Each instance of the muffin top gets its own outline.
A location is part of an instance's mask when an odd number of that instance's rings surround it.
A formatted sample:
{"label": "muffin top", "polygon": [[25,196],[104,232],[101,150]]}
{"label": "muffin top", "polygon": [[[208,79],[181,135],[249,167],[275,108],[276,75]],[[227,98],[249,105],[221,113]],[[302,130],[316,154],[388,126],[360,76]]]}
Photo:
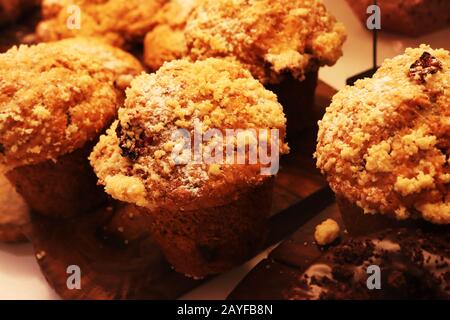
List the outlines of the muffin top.
{"label": "muffin top", "polygon": [[333,65],[342,54],[342,45],[346,38],[344,26],[328,13],[322,1],[318,0],[207,0],[199,6],[189,20],[186,29],[186,40],[191,56],[196,59],[214,56],[215,57],[231,56],[239,60],[250,70],[254,77],[265,83],[276,83],[280,81],[284,73],[290,73],[296,78],[302,80],[306,72],[317,70],[318,66],[327,65]]}
{"label": "muffin top", "polygon": [[[346,38],[344,26],[328,13],[321,0],[198,0],[188,7],[193,11],[185,18],[183,28],[160,26],[147,35],[145,61],[152,69],[157,69],[165,59],[188,57],[193,61],[210,57],[232,57],[244,64],[258,80],[264,83],[279,83],[287,73],[302,81],[307,72],[316,71],[319,66],[334,64],[342,54],[342,45]],[[164,51],[158,50],[157,43],[164,42]]]}
{"label": "muffin top", "polygon": [[[152,209],[183,210],[204,208],[225,204],[236,198],[242,193],[264,183],[270,176],[261,174],[261,162],[252,163],[246,159],[244,163],[236,164],[236,157],[230,162],[205,156],[223,155],[225,150],[234,153],[240,144],[232,137],[225,148],[226,130],[241,129],[246,133],[246,146],[254,145],[255,137],[250,130],[273,129],[279,133],[275,140],[269,135],[258,139],[260,147],[265,141],[278,152],[285,153],[289,150],[284,142],[286,121],[283,111],[274,94],[267,90],[239,64],[230,60],[211,58],[193,63],[186,60],[177,60],[167,63],[154,74],[144,74],[136,78],[127,92],[127,97],[123,108],[119,109],[119,118],[101,139],[90,156],[91,163],[101,183],[105,185],[105,190],[116,199]],[[201,146],[200,158],[196,157],[194,145]],[[176,134],[181,131],[188,134],[187,140]],[[194,141],[191,146],[185,144]]]}
{"label": "muffin top", "polygon": [[18,166],[37,163],[63,155],[83,146],[86,142],[95,138],[104,128],[110,124],[124,98],[124,90],[134,76],[142,72],[141,64],[130,55],[118,49],[91,39],[75,38],[57,42],[28,46],[14,47],[0,56],[0,171],[6,171]]}
{"label": "muffin top", "polygon": [[[158,12],[169,0],[98,0],[94,1],[90,0],[43,0],[42,5],[42,11],[43,21],[37,26],[37,34],[40,39],[44,41],[52,41],[77,36],[94,36],[102,39],[113,45],[120,46],[124,46],[127,42],[141,38],[156,25],[156,16]],[[80,26],[75,25],[77,18],[79,18]]]}
{"label": "muffin top", "polygon": [[159,69],[165,62],[183,58],[187,55],[187,49],[184,31],[188,17],[194,9],[202,0],[172,0],[159,11],[157,19],[158,25],[145,36],[144,43],[144,62],[150,69],[155,70]]}
{"label": "muffin top", "polygon": [[316,155],[318,166],[326,176],[333,190],[365,210],[366,213],[379,213],[395,215],[399,219],[405,219],[409,217],[420,217],[437,224],[450,224],[450,175],[449,162],[450,140],[450,53],[442,49],[434,50],[425,44],[417,48],[408,48],[404,54],[386,61],[371,79],[360,80],[353,86],[348,86],[336,94],[320,125]]}

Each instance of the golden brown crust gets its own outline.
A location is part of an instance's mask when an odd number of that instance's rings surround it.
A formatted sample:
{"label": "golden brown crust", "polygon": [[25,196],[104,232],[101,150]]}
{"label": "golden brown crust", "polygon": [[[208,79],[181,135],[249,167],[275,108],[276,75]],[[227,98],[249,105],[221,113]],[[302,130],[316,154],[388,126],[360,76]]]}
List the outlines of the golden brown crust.
{"label": "golden brown crust", "polygon": [[333,65],[342,54],[341,48],[345,38],[344,26],[328,13],[322,0],[248,0],[228,1],[224,0],[209,0],[197,9],[189,20],[186,29],[187,45],[193,58],[232,56],[236,58],[249,68],[253,75],[262,82],[279,83],[283,73],[288,72],[298,79],[303,79],[305,73],[315,70],[319,65]]}
{"label": "golden brown crust", "polygon": [[187,48],[184,30],[188,17],[195,8],[202,0],[172,0],[158,13],[158,26],[147,34],[144,41],[144,58],[145,64],[153,70],[159,69],[166,61],[170,61],[182,58],[187,55]]}
{"label": "golden brown crust", "polygon": [[418,48],[406,50],[405,54],[386,60],[372,79],[359,80],[353,87],[347,86],[336,95],[324,118],[320,123],[320,128],[316,155],[318,166],[327,177],[331,186],[337,194],[345,197],[369,213],[376,212],[395,215],[399,220],[418,215],[436,224],[450,224],[450,172],[449,167],[450,135],[450,56],[448,51],[442,49],[434,50],[423,44]]}
{"label": "golden brown crust", "polygon": [[185,44],[181,45],[183,38],[179,29],[175,30],[174,41],[170,41],[168,34],[172,28],[166,28],[148,38],[146,46],[154,49],[156,37],[168,39],[164,44],[163,58],[157,57],[158,51],[151,53],[151,49],[147,49],[148,53],[146,61],[152,68],[157,69],[158,63],[166,57],[171,58],[167,53],[173,47],[173,56],[178,58],[183,54],[193,60],[202,59],[209,57],[231,57],[235,58],[245,65],[257,79],[264,83],[279,83],[283,78],[283,74],[289,73],[301,81],[305,74],[311,71],[316,71],[319,66],[326,65],[333,65],[342,54],[342,46],[346,37],[344,27],[341,23],[337,23],[335,18],[329,14],[321,0],[240,0],[236,1],[220,0],[205,0],[197,4],[194,11],[188,16],[184,30]]}
{"label": "golden brown crust", "polygon": [[165,62],[183,58],[186,54],[187,50],[184,32],[183,31],[165,24],[157,26],[152,32],[149,32],[146,36],[144,42],[144,62],[151,70],[155,71],[159,69]]}
{"label": "golden brown crust", "polygon": [[[236,62],[220,59],[208,59],[192,63],[182,59],[167,63],[154,75],[144,74],[135,79],[127,93],[126,105],[119,110],[119,118],[100,140],[90,157],[91,163],[106,191],[116,199],[137,204],[151,209],[157,206],[171,210],[196,209],[228,203],[238,193],[260,184],[269,177],[260,175],[260,164],[224,165],[189,162],[183,165],[177,165],[173,160],[172,151],[181,146],[179,140],[171,137],[175,130],[182,128],[193,134],[194,128],[200,126],[203,130],[214,128],[222,132],[226,129],[279,129],[280,153],[288,152],[288,148],[284,141],[286,121],[281,107],[274,94],[267,90]],[[214,146],[216,138],[202,144],[204,148]]]}
{"label": "golden brown crust", "polygon": [[22,165],[37,163],[50,159],[55,159],[80,147],[97,136],[112,120],[116,114],[118,106],[123,102],[124,94],[123,90],[127,87],[133,77],[143,71],[140,63],[130,55],[118,49],[91,39],[75,38],[52,43],[27,46],[14,47],[4,54],[0,54],[0,72],[2,76],[0,83],[0,164],[3,171]]}
{"label": "golden brown crust", "polygon": [[[157,22],[156,17],[158,12],[169,0],[118,0],[102,1],[80,0],[61,0],[56,2],[53,0],[43,0],[42,9],[43,21],[37,26],[37,34],[40,39],[44,41],[51,41],[78,36],[98,37],[113,45],[119,46],[123,46],[129,41],[142,40],[146,33],[154,27]],[[81,11],[80,28],[69,28],[66,23],[74,13],[67,9],[74,5],[79,7]]]}

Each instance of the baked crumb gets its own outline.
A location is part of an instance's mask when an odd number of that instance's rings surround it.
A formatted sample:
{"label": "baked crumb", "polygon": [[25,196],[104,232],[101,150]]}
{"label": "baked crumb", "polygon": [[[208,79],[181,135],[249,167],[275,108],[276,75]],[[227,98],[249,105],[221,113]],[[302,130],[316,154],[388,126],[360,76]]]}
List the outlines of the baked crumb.
{"label": "baked crumb", "polygon": [[36,259],[39,260],[43,260],[46,256],[47,252],[46,254],[46,251],[40,251],[36,253]]}
{"label": "baked crumb", "polygon": [[335,220],[331,219],[327,219],[320,224],[316,226],[314,235],[316,243],[319,245],[324,246],[330,244],[336,240],[339,236],[340,232],[340,228],[338,224]]}

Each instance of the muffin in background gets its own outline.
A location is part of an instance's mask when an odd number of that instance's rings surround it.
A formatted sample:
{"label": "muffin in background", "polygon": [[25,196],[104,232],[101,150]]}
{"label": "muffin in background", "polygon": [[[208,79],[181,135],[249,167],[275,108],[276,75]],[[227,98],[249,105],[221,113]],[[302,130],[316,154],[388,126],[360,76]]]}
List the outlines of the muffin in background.
{"label": "muffin in background", "polygon": [[[296,132],[313,123],[314,115],[311,110],[314,104],[314,93],[317,81],[317,74],[320,66],[333,65],[342,54],[342,46],[346,38],[344,26],[328,13],[322,1],[318,0],[253,0],[247,1],[205,0],[197,3],[194,9],[177,29],[162,27],[151,32],[147,37],[145,43],[145,61],[155,71],[165,59],[183,56],[195,61],[211,57],[226,57],[235,59],[250,71],[253,76],[277,94],[287,116],[289,132]],[[166,39],[163,52],[158,49],[159,39]]]}
{"label": "muffin in background", "polygon": [[[450,224],[450,171],[449,166],[450,136],[450,53],[443,49],[434,49],[422,44],[419,48],[407,49],[404,54],[385,61],[372,78],[360,80],[353,86],[347,86],[335,95],[332,102],[319,126],[318,144],[316,153],[317,165],[326,177],[331,187],[336,193],[341,210],[349,231],[356,232],[363,232],[374,227],[382,228],[388,225],[397,225],[396,220],[404,221],[409,218],[421,218],[435,224],[446,225]],[[366,217],[372,221],[368,224]]]}
{"label": "muffin in background", "polygon": [[124,99],[124,91],[134,76],[142,72],[142,67],[134,57],[118,49],[91,39],[83,38],[75,38],[57,42],[28,46],[13,47],[7,52],[0,55],[0,71],[2,78],[0,85],[0,171],[4,173],[25,199],[31,208],[43,214],[55,216],[68,216],[85,212],[101,204],[105,199],[104,193],[96,184],[96,180],[87,158],[98,137],[111,123]]}
{"label": "muffin in background", "polygon": [[[97,37],[110,44],[121,47],[127,46],[131,42],[141,42],[147,32],[154,28],[157,22],[156,18],[159,10],[170,0],[116,0],[102,1],[80,0],[62,0],[58,1],[50,0],[42,0],[42,14],[43,20],[38,26],[36,31],[37,35],[41,41],[52,41],[79,36],[90,37]],[[71,25],[78,14],[77,7],[79,10],[80,26]]]}
{"label": "muffin in background", "polygon": [[145,36],[144,43],[144,63],[153,71],[158,70],[166,61],[170,61],[186,57],[187,47],[184,30],[189,16],[195,8],[202,0],[172,0],[161,9],[158,14],[158,25]]}
{"label": "muffin in background", "polygon": [[[381,12],[381,26],[382,30],[402,34],[409,36],[420,36],[450,26],[450,1],[434,0],[378,0],[378,4]],[[368,15],[366,12],[367,8],[374,3],[373,0],[346,0],[358,17],[365,25]]]}
{"label": "muffin in background", "polygon": [[[249,152],[245,154],[245,162],[225,161],[225,149],[238,154],[238,138],[231,140],[231,149],[227,149],[221,135],[225,138],[227,129],[273,130],[279,133],[275,140],[268,137],[256,139],[260,148],[266,142],[271,148],[271,155],[287,153],[289,148],[284,142],[286,120],[281,106],[273,93],[267,90],[241,65],[231,60],[210,58],[193,63],[186,60],[177,60],[167,63],[153,75],[144,74],[135,79],[128,90],[124,107],[119,109],[119,118],[99,141],[90,157],[91,163],[101,183],[113,198],[141,207],[142,214],[148,214],[153,219],[152,233],[167,259],[177,271],[192,277],[200,278],[227,270],[253,256],[260,248],[265,236],[266,224],[271,207],[273,175],[262,174],[263,165],[260,160],[251,164]],[[179,129],[189,133],[188,141],[198,133],[205,136],[200,145],[200,150],[209,150],[210,154],[223,155],[222,162],[207,158],[202,151],[201,159],[195,158],[194,147],[186,147],[184,138],[174,135]],[[246,147],[255,146],[255,134],[246,136]],[[187,161],[178,162],[178,156]]]}
{"label": "muffin in background", "polygon": [[21,15],[34,7],[37,7],[41,2],[41,0],[0,0],[0,25],[10,23],[16,21]]}

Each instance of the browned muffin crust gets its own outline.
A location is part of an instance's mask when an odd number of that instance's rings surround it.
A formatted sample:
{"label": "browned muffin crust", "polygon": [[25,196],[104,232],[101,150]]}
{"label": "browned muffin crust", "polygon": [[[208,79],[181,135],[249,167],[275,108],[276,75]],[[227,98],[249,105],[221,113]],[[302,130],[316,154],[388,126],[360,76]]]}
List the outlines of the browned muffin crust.
{"label": "browned muffin crust", "polygon": [[324,118],[319,124],[320,128],[316,155],[318,166],[326,176],[334,191],[364,209],[366,213],[379,213],[395,215],[399,219],[405,219],[409,217],[420,217],[437,224],[450,224],[450,175],[449,162],[450,140],[450,53],[442,48],[434,50],[424,44],[418,48],[406,50],[405,54],[385,61],[373,78],[358,81],[353,87],[347,86],[336,95]]}
{"label": "browned muffin crust", "polygon": [[[333,65],[342,54],[342,45],[346,38],[344,26],[328,13],[321,0],[250,0],[230,1],[226,0],[200,0],[194,6],[194,10],[185,18],[181,19],[183,29],[162,26],[148,35],[146,41],[146,61],[152,69],[157,69],[165,59],[188,57],[193,60],[215,57],[231,57],[236,59],[249,69],[254,77],[264,83],[278,83],[283,80],[283,76],[288,73],[301,81],[308,72],[314,72],[322,65]],[[164,50],[159,50],[156,45],[157,38],[164,41]]]}
{"label": "browned muffin crust", "polygon": [[[165,64],[155,75],[144,74],[134,80],[128,90],[124,107],[119,110],[119,118],[100,140],[90,157],[92,165],[106,191],[116,199],[137,204],[151,209],[156,207],[171,210],[194,210],[228,203],[240,193],[259,185],[269,178],[260,174],[261,163],[244,165],[189,162],[178,166],[172,158],[172,151],[183,146],[180,140],[171,137],[176,129],[185,129],[193,135],[194,129],[200,127],[204,130],[211,128],[217,129],[223,133],[225,129],[279,129],[279,146],[281,154],[287,152],[288,148],[284,142],[286,121],[283,111],[274,94],[267,90],[244,69],[238,64],[232,61],[213,58],[193,63],[183,60],[178,60]],[[213,147],[217,142],[216,138],[203,142],[203,148]]]}
{"label": "browned muffin crust", "polygon": [[52,43],[27,46],[14,47],[0,56],[0,72],[2,76],[0,83],[0,168],[4,171],[28,164],[33,164],[59,157],[81,147],[87,142],[95,138],[111,122],[124,98],[124,91],[133,77],[142,71],[141,65],[134,57],[118,49],[91,39],[75,38]]}
{"label": "browned muffin crust", "polygon": [[[43,21],[37,26],[37,35],[44,41],[51,41],[78,36],[98,37],[115,46],[123,46],[130,41],[142,40],[146,33],[152,29],[157,23],[156,17],[159,11],[169,0],[111,0],[107,1],[103,0],[99,1],[85,0],[62,0],[58,1],[50,0],[43,0],[42,9]],[[80,28],[69,28],[67,25],[74,13],[70,8],[75,8],[76,5],[80,10]]]}
{"label": "browned muffin crust", "polygon": [[189,16],[195,8],[202,0],[172,0],[161,9],[158,14],[158,25],[146,35],[144,42],[144,62],[150,69],[155,70],[159,69],[165,62],[183,58],[187,52],[186,40],[184,30]]}

